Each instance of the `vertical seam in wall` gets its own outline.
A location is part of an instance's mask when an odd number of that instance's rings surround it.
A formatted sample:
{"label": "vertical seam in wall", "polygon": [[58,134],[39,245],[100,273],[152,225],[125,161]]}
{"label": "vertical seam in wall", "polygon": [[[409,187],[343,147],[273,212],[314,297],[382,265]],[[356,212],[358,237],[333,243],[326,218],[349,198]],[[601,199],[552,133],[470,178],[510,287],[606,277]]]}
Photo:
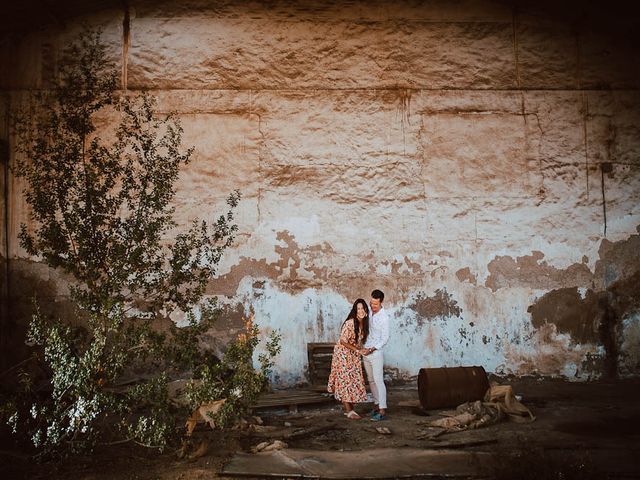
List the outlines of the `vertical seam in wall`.
{"label": "vertical seam in wall", "polygon": [[605,188],[604,169],[601,163],[601,187],[602,197],[603,219],[603,224],[604,222],[603,231],[603,235],[606,239],[607,233],[607,220],[606,201]]}
{"label": "vertical seam in wall", "polygon": [[[6,345],[6,340],[7,324],[10,314],[10,294],[9,243],[9,169],[10,153],[9,132],[10,128],[9,111],[10,105],[9,94],[1,96],[4,104],[3,118],[0,118],[2,125],[2,129],[6,134],[6,141],[0,137],[0,147],[3,150],[0,154],[2,161],[3,188],[4,216],[2,227],[4,230],[4,253],[5,257],[3,274],[4,278],[1,295],[4,298],[0,307],[2,315],[0,315],[0,347],[4,352]],[[0,362],[3,370],[7,367],[5,359]]]}
{"label": "vertical seam in wall", "polygon": [[121,80],[122,84],[122,88],[126,93],[128,82],[128,53],[130,42],[130,10],[128,2],[124,2],[123,34],[122,64],[122,76]]}
{"label": "vertical seam in wall", "polygon": [[3,185],[4,203],[4,219],[2,228],[4,229],[5,247],[5,258],[8,263],[9,256],[9,206],[9,159],[10,155],[9,142],[9,132],[10,128],[9,119],[9,112],[10,104],[9,95],[3,95],[2,101],[5,105],[3,118],[0,119],[2,122],[2,129],[6,134],[6,146],[3,140],[1,144],[3,149],[6,147],[6,151],[0,153],[0,156],[3,160],[2,170],[4,186]]}
{"label": "vertical seam in wall", "polygon": [[[264,134],[262,131],[262,115],[258,113],[255,113],[258,119],[258,131],[260,139],[258,147],[258,163],[257,167],[259,180],[258,184],[256,205],[257,213],[257,222],[260,223],[261,219],[261,199],[262,191],[261,182],[263,177],[262,172],[262,159],[264,152]],[[254,97],[253,90],[249,89],[249,112],[250,116],[254,115],[253,108]]]}
{"label": "vertical seam in wall", "polygon": [[519,68],[518,48],[517,39],[517,13],[516,8],[514,5],[512,16],[513,43],[514,53],[514,57],[516,80],[516,84],[517,88],[521,88],[521,84]]}
{"label": "vertical seam in wall", "polygon": [[581,43],[580,30],[577,30],[576,33],[576,71],[578,87],[579,90],[582,90],[583,87],[582,82],[582,68],[581,59],[582,61],[581,54]]}
{"label": "vertical seam in wall", "polygon": [[477,243],[478,239],[477,218],[477,214],[478,210],[477,205],[477,199],[474,195],[474,197],[472,197],[473,201],[474,222],[474,232],[475,242],[473,243]]}
{"label": "vertical seam in wall", "polygon": [[[423,195],[422,196],[425,211],[424,226],[424,232],[426,236],[428,233],[428,212],[429,212],[427,196],[426,183],[424,177],[425,159],[425,155],[422,138],[424,131],[424,119],[422,114],[419,114],[419,120],[420,124],[417,135],[417,147],[419,150],[420,165],[419,172],[419,177],[422,184]],[[423,250],[426,255],[426,247],[425,249],[426,242],[422,242]]]}
{"label": "vertical seam in wall", "polygon": [[406,155],[406,129],[409,124],[410,108],[410,104],[412,92],[409,88],[399,90],[400,100],[401,127],[403,142],[403,155]]}
{"label": "vertical seam in wall", "polygon": [[587,125],[589,113],[588,97],[586,92],[583,90],[582,77],[582,67],[581,60],[582,62],[581,42],[580,29],[579,26],[576,30],[576,71],[578,88],[581,93],[583,116],[583,136],[584,144],[585,166],[586,198],[589,201],[589,168],[588,145],[588,125]]}
{"label": "vertical seam in wall", "polygon": [[603,228],[603,235],[606,239],[607,231],[607,217],[606,200],[605,175],[605,169],[607,173],[611,172],[613,159],[612,156],[612,146],[615,140],[616,134],[615,126],[612,125],[612,118],[609,116],[608,121],[607,156],[607,163],[599,163],[601,174],[601,188],[602,198],[603,220],[604,225]]}
{"label": "vertical seam in wall", "polygon": [[588,98],[586,92],[582,91],[581,94],[582,98],[583,120],[583,132],[584,150],[585,160],[586,182],[586,199],[589,200],[589,168],[588,145],[588,129],[587,124],[589,112]]}

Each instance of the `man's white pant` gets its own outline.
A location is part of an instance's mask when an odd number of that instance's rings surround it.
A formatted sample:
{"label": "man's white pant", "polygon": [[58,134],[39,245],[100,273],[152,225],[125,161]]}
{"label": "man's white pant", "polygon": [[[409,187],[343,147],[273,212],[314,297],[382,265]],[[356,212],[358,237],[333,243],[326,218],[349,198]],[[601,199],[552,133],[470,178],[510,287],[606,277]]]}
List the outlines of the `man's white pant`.
{"label": "man's white pant", "polygon": [[363,356],[363,362],[375,404],[378,404],[380,409],[387,409],[386,387],[384,383],[383,364],[384,363],[383,352],[379,350],[377,350],[370,354]]}

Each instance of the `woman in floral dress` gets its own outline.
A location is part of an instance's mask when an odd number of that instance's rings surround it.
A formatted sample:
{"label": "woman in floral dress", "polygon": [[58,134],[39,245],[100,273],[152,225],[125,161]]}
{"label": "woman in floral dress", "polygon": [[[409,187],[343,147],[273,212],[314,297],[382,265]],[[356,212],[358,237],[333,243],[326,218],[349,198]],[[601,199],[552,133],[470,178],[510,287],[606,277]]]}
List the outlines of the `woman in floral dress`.
{"label": "woman in floral dress", "polygon": [[359,419],[360,417],[353,409],[353,404],[359,402],[365,402],[367,397],[361,363],[361,350],[369,332],[369,325],[368,308],[364,299],[358,299],[354,304],[347,318],[342,326],[340,339],[334,348],[331,370],[328,382],[328,392],[333,393],[335,398],[342,402],[346,416],[350,419]]}

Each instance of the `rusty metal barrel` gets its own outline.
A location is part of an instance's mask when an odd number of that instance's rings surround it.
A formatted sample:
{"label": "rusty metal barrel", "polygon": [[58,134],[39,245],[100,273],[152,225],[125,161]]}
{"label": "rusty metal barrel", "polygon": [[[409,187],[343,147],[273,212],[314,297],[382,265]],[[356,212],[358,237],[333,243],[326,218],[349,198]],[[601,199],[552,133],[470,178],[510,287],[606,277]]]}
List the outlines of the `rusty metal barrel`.
{"label": "rusty metal barrel", "polygon": [[419,370],[418,381],[418,390],[420,402],[424,409],[435,409],[449,407],[454,407],[466,402],[479,400],[483,399],[486,392],[489,388],[489,383],[486,372],[482,366],[465,366],[459,367],[423,368]]}

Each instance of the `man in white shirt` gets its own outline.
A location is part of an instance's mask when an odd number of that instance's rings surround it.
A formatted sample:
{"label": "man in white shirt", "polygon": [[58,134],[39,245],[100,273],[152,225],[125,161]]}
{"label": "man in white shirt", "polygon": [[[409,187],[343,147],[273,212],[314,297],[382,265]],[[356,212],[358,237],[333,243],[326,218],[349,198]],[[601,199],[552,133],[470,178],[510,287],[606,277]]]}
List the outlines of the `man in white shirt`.
{"label": "man in white shirt", "polygon": [[371,293],[370,308],[370,318],[369,333],[363,349],[363,361],[370,387],[374,400],[374,411],[371,420],[376,421],[384,420],[387,406],[386,395],[386,387],[384,383],[383,367],[384,363],[383,348],[389,340],[389,320],[387,314],[382,305],[384,298],[384,293],[376,289]]}

